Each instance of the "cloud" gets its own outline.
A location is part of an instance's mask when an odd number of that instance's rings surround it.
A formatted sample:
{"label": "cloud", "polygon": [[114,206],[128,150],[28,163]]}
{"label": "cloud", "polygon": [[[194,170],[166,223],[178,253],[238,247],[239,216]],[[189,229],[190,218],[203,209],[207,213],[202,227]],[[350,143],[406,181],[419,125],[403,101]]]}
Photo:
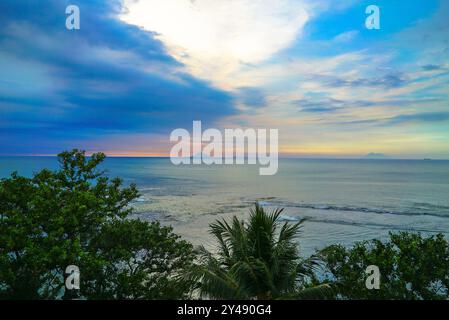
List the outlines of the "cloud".
{"label": "cloud", "polygon": [[215,88],[183,71],[182,64],[168,54],[163,44],[151,33],[129,25],[117,18],[122,9],[119,1],[77,1],[81,14],[81,30],[69,31],[65,28],[65,7],[69,2],[56,0],[25,2],[3,0],[0,5],[0,18],[2,25],[0,32],[0,131],[2,136],[0,153],[30,152],[55,153],[65,148],[75,146],[88,148],[90,139],[119,133],[128,135],[145,133],[164,134],[178,127],[191,126],[191,120],[200,119],[207,123],[235,113],[234,100],[231,94]]}
{"label": "cloud", "polygon": [[305,98],[292,101],[293,104],[297,104],[302,112],[322,113],[333,112],[340,110],[351,108],[383,107],[405,107],[415,105],[434,103],[443,101],[442,99],[436,98],[405,99],[403,99],[360,100],[354,99],[355,100],[343,99],[337,99],[330,97],[303,97]]}
{"label": "cloud", "polygon": [[307,112],[317,113],[326,112],[333,112],[343,107],[344,105],[344,101],[337,99],[330,98],[314,99],[310,99],[304,98],[306,99],[301,99],[293,101],[293,103],[297,104],[301,107],[300,111]]}
{"label": "cloud", "polygon": [[[298,151],[304,148],[322,153],[364,151],[365,145],[391,145],[387,151],[430,147],[423,137],[421,146],[417,146],[416,139],[425,136],[447,141],[446,118],[448,95],[448,4],[442,0],[437,13],[432,16],[431,4],[407,4],[408,14],[394,17],[394,26],[375,32],[364,29],[364,5],[355,0],[283,0],[279,1],[213,0],[126,1],[128,13],[119,0],[82,0],[76,2],[81,8],[81,30],[70,32],[65,29],[65,6],[72,3],[66,0],[20,1],[2,0],[0,7],[0,153],[54,153],[73,146],[131,154],[135,149],[149,153],[152,145],[161,153],[167,132],[176,127],[189,128],[193,119],[224,127],[244,126],[282,128],[281,148]],[[385,20],[404,5],[384,1]],[[447,143],[434,146],[447,151]]]}
{"label": "cloud", "polygon": [[414,123],[424,123],[443,122],[449,120],[449,112],[426,112],[424,113],[420,113],[400,115],[387,119],[387,123],[390,124]]}
{"label": "cloud", "polygon": [[444,122],[449,121],[449,112],[444,111],[440,112],[427,112],[408,114],[402,114],[390,117],[389,117],[355,120],[338,122],[334,123],[340,125],[356,125],[367,124],[381,126],[389,126],[401,124],[412,124],[433,123]]}
{"label": "cloud", "polygon": [[431,64],[426,64],[428,65],[423,65],[421,68],[425,71],[430,71],[441,70],[443,67],[441,65]]}
{"label": "cloud", "polygon": [[186,65],[192,74],[211,80],[224,86],[229,85],[229,76],[243,65],[248,64],[256,64],[268,59],[274,54],[287,47],[297,39],[309,18],[310,8],[305,1],[297,0],[263,1],[243,0],[236,1],[210,0],[172,0],[168,1],[150,0],[145,1],[125,0],[126,12],[122,15],[122,19],[127,22],[157,33],[157,37],[169,48],[171,55]]}
{"label": "cloud", "polygon": [[359,34],[359,31],[357,30],[351,30],[353,31],[349,31],[336,35],[333,40],[338,43],[342,43],[351,41],[355,39]]}
{"label": "cloud", "polygon": [[236,96],[238,100],[242,103],[247,106],[254,107],[259,107],[266,106],[267,102],[265,95],[261,89],[253,87],[239,87],[241,88],[237,88],[237,92]]}
{"label": "cloud", "polygon": [[363,78],[354,78],[352,79],[348,77],[344,78],[338,76],[328,75],[319,75],[321,74],[311,75],[309,78],[316,81],[322,82],[325,86],[333,88],[336,87],[349,87],[351,88],[368,87],[395,88],[403,86],[407,83],[407,81],[402,74],[396,73],[388,73],[379,77]]}

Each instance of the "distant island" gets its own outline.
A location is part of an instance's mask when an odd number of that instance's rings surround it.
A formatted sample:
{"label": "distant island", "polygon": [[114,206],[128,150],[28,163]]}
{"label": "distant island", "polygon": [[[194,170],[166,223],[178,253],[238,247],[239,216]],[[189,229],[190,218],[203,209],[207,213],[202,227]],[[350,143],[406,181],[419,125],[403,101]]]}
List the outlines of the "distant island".
{"label": "distant island", "polygon": [[362,158],[364,159],[389,159],[389,157],[382,153],[377,153],[371,152],[373,153],[369,153]]}

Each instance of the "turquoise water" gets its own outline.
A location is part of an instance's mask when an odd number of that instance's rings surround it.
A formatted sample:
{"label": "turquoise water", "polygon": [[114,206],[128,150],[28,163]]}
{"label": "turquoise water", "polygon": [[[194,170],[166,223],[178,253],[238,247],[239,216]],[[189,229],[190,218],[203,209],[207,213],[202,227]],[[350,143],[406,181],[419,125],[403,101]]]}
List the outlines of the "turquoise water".
{"label": "turquoise water", "polygon": [[[133,203],[136,210],[135,217],[148,220],[159,219],[165,224],[173,226],[177,232],[196,244],[212,245],[207,226],[216,219],[237,215],[243,218],[247,217],[248,208],[256,201],[269,208],[281,207],[285,208],[282,218],[286,221],[293,221],[302,218],[307,218],[299,241],[305,254],[332,243],[351,244],[356,241],[374,238],[385,238],[389,231],[412,230],[429,234],[441,232],[449,236],[449,161],[389,160],[280,159],[278,174],[274,176],[259,176],[257,165],[229,166],[214,166],[196,165],[174,166],[167,158],[108,158],[104,164],[109,175],[123,177],[126,183],[136,182],[142,196]],[[16,157],[12,158],[0,158],[0,177],[6,177],[13,169],[26,176],[44,167],[57,168],[57,160],[51,157]]]}

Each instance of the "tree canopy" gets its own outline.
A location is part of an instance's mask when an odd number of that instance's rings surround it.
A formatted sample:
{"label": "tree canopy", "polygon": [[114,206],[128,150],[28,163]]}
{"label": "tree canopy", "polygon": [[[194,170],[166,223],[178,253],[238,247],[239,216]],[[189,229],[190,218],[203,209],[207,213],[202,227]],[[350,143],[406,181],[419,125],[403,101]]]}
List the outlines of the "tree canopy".
{"label": "tree canopy", "polygon": [[[324,268],[325,278],[322,283],[330,283],[335,289],[336,294],[335,298],[344,299],[388,299],[411,300],[436,300],[449,298],[449,244],[442,234],[425,237],[418,233],[401,232],[395,234],[391,233],[388,241],[384,242],[376,239],[357,243],[351,248],[347,248],[340,245],[333,245],[323,249],[320,253]],[[374,265],[378,267],[380,272],[380,290],[367,290],[365,283],[367,276],[365,272],[368,265]]]}
{"label": "tree canopy", "polygon": [[134,299],[182,298],[187,294],[189,286],[178,277],[179,271],[191,263],[193,256],[191,245],[174,234],[171,228],[162,226],[157,222],[148,222],[126,219],[132,211],[129,203],[139,196],[135,185],[123,187],[121,178],[110,178],[98,168],[106,156],[100,152],[87,157],[84,151],[73,150],[58,155],[60,169],[55,171],[45,169],[28,178],[14,173],[9,177],[0,181],[0,298],[17,299],[36,299],[73,298],[71,291],[65,289],[65,267],[75,264],[81,270],[79,298],[96,299],[128,298]]}

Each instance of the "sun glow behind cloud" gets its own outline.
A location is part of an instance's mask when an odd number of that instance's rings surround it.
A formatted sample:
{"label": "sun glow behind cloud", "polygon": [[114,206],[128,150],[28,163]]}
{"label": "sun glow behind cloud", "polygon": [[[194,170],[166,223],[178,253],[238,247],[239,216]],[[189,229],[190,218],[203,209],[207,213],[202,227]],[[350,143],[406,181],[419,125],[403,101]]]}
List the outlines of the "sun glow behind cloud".
{"label": "sun glow behind cloud", "polygon": [[247,64],[256,64],[268,59],[274,54],[287,47],[300,36],[302,29],[309,18],[306,5],[303,1],[293,0],[268,1],[236,0],[223,1],[219,0],[175,0],[165,1],[153,0],[141,1],[125,0],[126,12],[120,17],[123,21],[157,33],[157,37],[167,46],[171,55],[186,65],[190,72],[197,76],[207,79],[223,87],[228,88],[232,87],[231,75],[241,67]]}

